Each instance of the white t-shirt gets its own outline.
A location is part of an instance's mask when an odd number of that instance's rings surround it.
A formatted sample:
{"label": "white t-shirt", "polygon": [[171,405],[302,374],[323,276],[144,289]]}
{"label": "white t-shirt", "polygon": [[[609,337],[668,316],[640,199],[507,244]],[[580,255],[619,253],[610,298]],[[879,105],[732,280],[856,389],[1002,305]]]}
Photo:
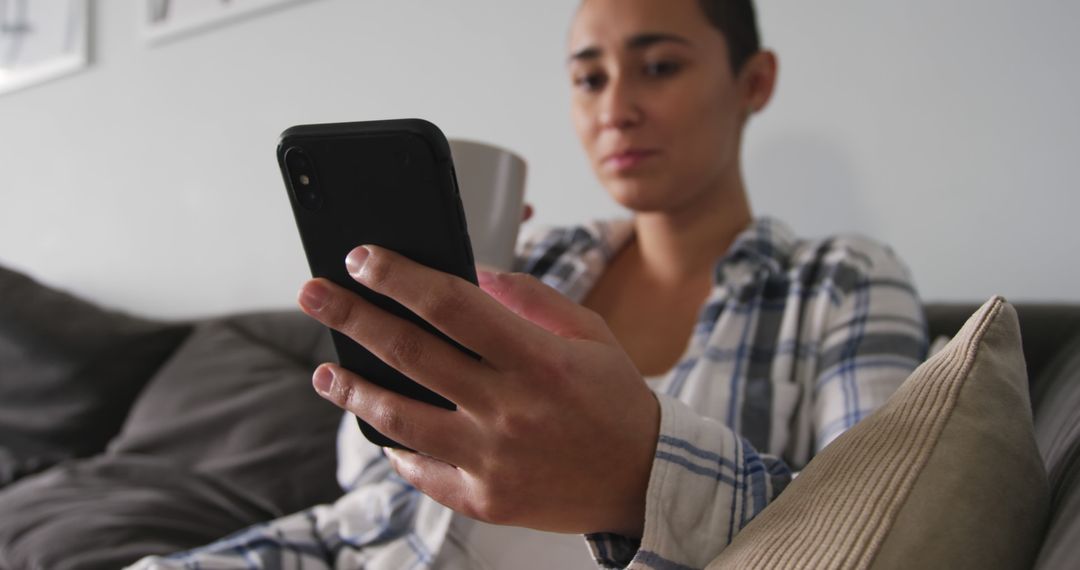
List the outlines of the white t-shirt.
{"label": "white t-shirt", "polygon": [[477,570],[549,570],[553,568],[564,570],[595,570],[596,564],[593,560],[587,541],[579,534],[564,534],[544,532],[525,528],[493,525],[475,521],[457,514],[453,520],[440,560],[436,568],[445,569],[467,568]]}

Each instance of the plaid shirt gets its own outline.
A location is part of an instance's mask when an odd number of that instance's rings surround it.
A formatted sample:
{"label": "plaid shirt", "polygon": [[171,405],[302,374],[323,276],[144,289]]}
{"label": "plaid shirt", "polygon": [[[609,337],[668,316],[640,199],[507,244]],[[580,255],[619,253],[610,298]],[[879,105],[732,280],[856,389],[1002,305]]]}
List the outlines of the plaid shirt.
{"label": "plaid shirt", "polygon": [[[906,268],[889,249],[861,237],[839,237],[816,241],[797,241],[786,227],[772,219],[760,219],[742,233],[716,265],[714,284],[683,357],[655,388],[661,408],[660,432],[648,488],[644,534],[640,541],[606,533],[586,536],[596,563],[605,568],[683,569],[704,567],[784,488],[798,469],[831,440],[879,407],[924,358],[927,346],[925,320]],[[348,415],[339,440],[339,477],[348,493],[334,505],[321,506],[246,530],[201,549],[164,558],[146,558],[135,568],[354,568],[383,569],[471,567],[465,550],[447,539],[455,514],[417,491],[394,473],[378,448],[365,442]],[[615,254],[633,235],[630,221],[542,231],[522,241],[517,269],[530,273],[580,303]]]}

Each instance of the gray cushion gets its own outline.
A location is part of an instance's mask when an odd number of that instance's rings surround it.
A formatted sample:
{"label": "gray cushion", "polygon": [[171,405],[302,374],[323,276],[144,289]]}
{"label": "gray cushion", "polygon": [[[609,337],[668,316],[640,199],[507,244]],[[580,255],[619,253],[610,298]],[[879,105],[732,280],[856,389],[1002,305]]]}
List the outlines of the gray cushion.
{"label": "gray cushion", "polygon": [[1039,389],[1035,417],[1036,438],[1045,462],[1051,486],[1052,514],[1050,525],[1036,567],[1041,569],[1072,568],[1080,559],[1080,336],[1075,336],[1047,367],[1037,384]]}
{"label": "gray cushion", "polygon": [[35,476],[23,478],[0,493],[0,569],[119,569],[147,554],[172,552],[211,542],[228,532],[277,515],[267,505],[251,500],[250,495],[218,478],[202,474],[171,461],[148,457],[118,457],[112,456],[67,462]]}
{"label": "gray cushion", "polygon": [[0,568],[117,568],[150,554],[164,554],[203,545],[245,527],[336,499],[342,493],[336,482],[336,432],[342,412],[314,394],[309,381],[314,364],[332,355],[328,336],[319,324],[297,312],[244,316],[201,323],[141,392],[123,428],[102,455],[93,459],[67,462],[35,476],[24,478],[0,492]]}
{"label": "gray cushion", "polygon": [[[1073,336],[1080,334],[1080,304],[1020,303],[1015,306],[1021,326],[1024,353],[1029,379],[1033,387],[1032,402],[1038,404],[1038,382],[1043,376],[1043,370]],[[951,337],[979,306],[974,304],[954,303],[929,303],[924,306],[931,339],[943,335]]]}
{"label": "gray cushion", "polygon": [[87,456],[101,451],[120,428],[135,397],[154,372],[191,330],[187,325],[159,323],[109,311],[39,283],[22,274],[0,267],[0,487],[26,474],[33,473],[66,458]]}
{"label": "gray cushion", "polygon": [[329,337],[320,324],[298,312],[257,315],[203,323],[143,390],[123,430],[108,447],[111,454],[164,456],[198,471],[215,475],[239,485],[255,495],[267,497],[282,515],[315,503],[331,501],[341,494],[336,481],[336,432],[342,411],[318,396],[311,387],[311,374],[319,357],[329,352]]}

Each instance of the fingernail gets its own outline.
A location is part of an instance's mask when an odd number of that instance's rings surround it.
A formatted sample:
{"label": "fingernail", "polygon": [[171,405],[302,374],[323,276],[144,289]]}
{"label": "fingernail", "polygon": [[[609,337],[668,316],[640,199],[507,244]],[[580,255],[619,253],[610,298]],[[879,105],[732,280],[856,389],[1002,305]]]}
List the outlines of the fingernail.
{"label": "fingernail", "polygon": [[329,366],[321,366],[315,370],[312,381],[313,386],[317,392],[324,396],[329,394],[333,383],[334,375]]}
{"label": "fingernail", "polygon": [[495,273],[483,270],[477,271],[477,276],[478,284],[482,285],[486,285],[491,283],[497,278]]}
{"label": "fingernail", "polygon": [[362,246],[354,249],[348,254],[345,261],[348,272],[354,277],[358,277],[360,272],[363,268],[365,262],[369,256],[370,252],[366,247]]}
{"label": "fingernail", "polygon": [[313,281],[306,284],[303,289],[299,300],[301,305],[310,311],[315,312],[321,311],[327,304],[329,296],[329,292],[322,284],[317,281]]}

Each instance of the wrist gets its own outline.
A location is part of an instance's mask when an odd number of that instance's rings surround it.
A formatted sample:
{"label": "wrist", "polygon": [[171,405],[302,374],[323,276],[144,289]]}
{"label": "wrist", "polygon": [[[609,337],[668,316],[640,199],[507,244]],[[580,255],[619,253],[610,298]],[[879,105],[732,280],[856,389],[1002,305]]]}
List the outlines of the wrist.
{"label": "wrist", "polygon": [[631,459],[617,469],[624,474],[623,492],[619,494],[618,508],[614,510],[617,514],[603,531],[638,540],[643,536],[645,521],[648,490],[659,436],[660,418],[660,405],[652,391],[648,389],[649,412],[641,415],[642,428],[638,436],[634,438],[634,451],[627,456]]}

